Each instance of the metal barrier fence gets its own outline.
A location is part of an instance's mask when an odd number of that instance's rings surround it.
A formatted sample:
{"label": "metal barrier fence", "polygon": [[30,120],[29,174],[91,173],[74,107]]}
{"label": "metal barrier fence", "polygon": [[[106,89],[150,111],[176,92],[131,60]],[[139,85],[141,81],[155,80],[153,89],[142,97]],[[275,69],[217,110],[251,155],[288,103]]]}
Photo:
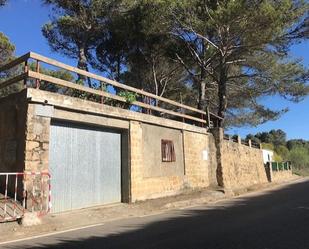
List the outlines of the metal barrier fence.
{"label": "metal barrier fence", "polygon": [[287,162],[271,162],[272,170],[275,171],[291,170],[291,164],[288,160]]}
{"label": "metal barrier fence", "polygon": [[26,210],[28,211],[35,212],[40,216],[47,214],[50,210],[51,206],[51,192],[50,177],[49,173],[41,172],[17,172],[15,173],[0,173],[0,222],[13,221],[19,219],[23,217]]}

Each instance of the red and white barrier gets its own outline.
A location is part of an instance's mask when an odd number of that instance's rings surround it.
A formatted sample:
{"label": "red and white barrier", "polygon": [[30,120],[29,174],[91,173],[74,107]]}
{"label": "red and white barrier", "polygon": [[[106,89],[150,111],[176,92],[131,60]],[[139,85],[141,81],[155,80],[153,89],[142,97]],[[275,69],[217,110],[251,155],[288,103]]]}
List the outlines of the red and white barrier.
{"label": "red and white barrier", "polygon": [[40,216],[44,215],[50,212],[51,206],[51,195],[50,174],[45,172],[18,172],[16,173],[0,173],[0,183],[2,183],[0,186],[0,222],[11,221],[19,219],[23,217],[26,210],[29,211],[36,212]]}

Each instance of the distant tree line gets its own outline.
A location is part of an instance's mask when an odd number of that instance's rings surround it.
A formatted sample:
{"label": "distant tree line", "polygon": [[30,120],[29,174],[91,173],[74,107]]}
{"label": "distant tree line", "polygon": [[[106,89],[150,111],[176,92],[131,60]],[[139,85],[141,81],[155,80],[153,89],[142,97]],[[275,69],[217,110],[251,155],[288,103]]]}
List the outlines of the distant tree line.
{"label": "distant tree line", "polygon": [[246,139],[250,139],[258,143],[262,143],[263,148],[272,150],[275,152],[274,159],[276,161],[291,161],[294,168],[297,172],[304,174],[309,174],[309,141],[301,139],[297,139],[287,140],[286,137],[286,133],[279,129],[277,130],[272,130],[268,132],[261,132],[254,135],[252,134],[247,135]]}

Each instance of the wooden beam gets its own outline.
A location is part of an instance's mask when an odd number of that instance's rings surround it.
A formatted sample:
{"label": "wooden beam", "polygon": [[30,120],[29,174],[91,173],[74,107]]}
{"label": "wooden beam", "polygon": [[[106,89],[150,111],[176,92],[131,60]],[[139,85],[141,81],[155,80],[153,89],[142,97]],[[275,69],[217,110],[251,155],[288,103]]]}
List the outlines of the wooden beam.
{"label": "wooden beam", "polygon": [[[123,97],[111,94],[107,92],[102,91],[83,86],[70,82],[57,78],[39,73],[29,70],[28,72],[28,76],[32,78],[49,82],[58,85],[85,92],[101,96],[106,97],[122,102],[127,103],[126,99]],[[137,106],[144,108],[168,114],[175,116],[181,117],[202,123],[207,123],[205,120],[191,116],[172,111],[168,110],[158,107],[143,103],[138,101],[135,101],[129,104]]]}
{"label": "wooden beam", "polygon": [[30,56],[31,52],[28,53],[18,58],[13,60],[6,64],[2,66],[0,66],[0,72],[2,72],[12,68],[15,66],[20,64],[24,62],[30,58]]}
{"label": "wooden beam", "polygon": [[19,81],[26,79],[28,75],[27,73],[23,73],[23,74],[16,76],[10,79],[0,83],[0,89],[2,89],[8,86],[18,82]]}
{"label": "wooden beam", "polygon": [[32,52],[30,52],[30,58],[35,59],[40,61],[60,68],[91,78],[95,79],[99,81],[102,81],[113,86],[121,88],[130,91],[146,96],[153,98],[172,105],[192,111],[206,115],[206,112],[186,105],[181,104],[175,101],[149,93],[139,89],[125,85],[120,83],[92,73],[80,69],[75,67],[70,66],[52,59],[48,58]]}

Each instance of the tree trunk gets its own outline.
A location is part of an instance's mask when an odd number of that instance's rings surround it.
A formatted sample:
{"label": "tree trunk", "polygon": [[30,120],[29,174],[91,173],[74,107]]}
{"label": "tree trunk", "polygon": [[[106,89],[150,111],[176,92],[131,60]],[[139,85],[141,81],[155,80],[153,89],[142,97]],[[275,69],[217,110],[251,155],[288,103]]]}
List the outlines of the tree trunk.
{"label": "tree trunk", "polygon": [[[80,69],[84,70],[88,72],[87,60],[85,47],[84,46],[80,46],[79,49],[78,59],[78,63],[77,67]],[[88,86],[91,87],[91,79],[88,77],[79,74],[78,76],[78,80],[80,80],[84,81],[88,80]]]}
{"label": "tree trunk", "polygon": [[[204,65],[201,65],[200,68],[201,76],[200,74],[199,91],[199,96],[198,105],[198,109],[205,111],[206,111],[207,106],[206,95],[206,83],[205,79],[206,77],[206,73]],[[202,40],[202,49],[201,58],[204,62],[205,58],[206,48],[204,40]]]}
{"label": "tree trunk", "polygon": [[207,106],[206,95],[206,82],[203,80],[202,80],[199,85],[199,96],[198,105],[198,109],[205,111]]}
{"label": "tree trunk", "polygon": [[224,61],[223,60],[220,71],[220,79],[218,83],[219,83],[218,90],[219,105],[218,112],[218,116],[222,117],[223,118],[219,120],[218,125],[221,129],[223,126],[224,120],[227,107],[227,66],[226,66]]}

